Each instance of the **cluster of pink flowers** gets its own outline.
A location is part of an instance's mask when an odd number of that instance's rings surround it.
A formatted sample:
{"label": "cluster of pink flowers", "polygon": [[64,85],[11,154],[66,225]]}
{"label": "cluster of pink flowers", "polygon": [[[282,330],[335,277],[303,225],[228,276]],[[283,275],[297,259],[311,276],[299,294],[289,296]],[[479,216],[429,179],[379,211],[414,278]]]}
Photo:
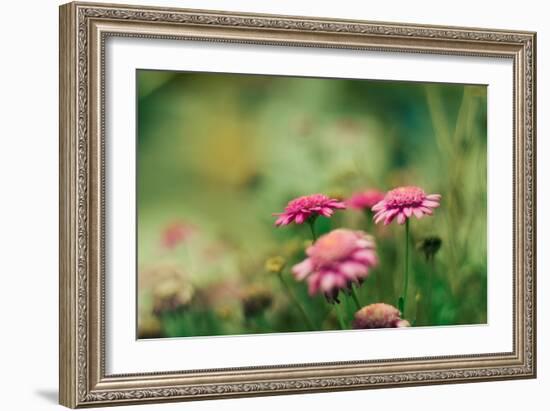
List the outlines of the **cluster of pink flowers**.
{"label": "cluster of pink flowers", "polygon": [[378,264],[375,244],[372,237],[361,231],[355,231],[347,229],[336,229],[322,236],[311,246],[306,249],[307,258],[291,269],[297,280],[307,280],[310,295],[322,292],[329,301],[338,301],[338,294],[340,290],[349,289],[354,283],[359,284],[368,276],[370,269]]}
{"label": "cluster of pink flowers", "polygon": [[[353,284],[360,285],[369,274],[371,269],[379,264],[373,237],[364,232],[340,228],[329,232],[315,241],[314,222],[318,216],[331,217],[335,210],[349,208],[372,211],[374,222],[387,225],[395,220],[399,224],[403,224],[414,215],[418,220],[426,215],[432,215],[435,208],[440,206],[441,194],[426,194],[421,188],[414,186],[397,187],[385,194],[377,190],[367,190],[356,193],[344,202],[321,194],[300,197],[290,201],[283,212],[274,214],[277,218],[275,226],[283,226],[292,223],[301,224],[308,221],[311,225],[314,243],[306,249],[306,259],[292,267],[292,272],[297,280],[307,282],[310,295],[323,293],[329,302],[339,302],[338,295],[340,291],[353,293]],[[353,323],[353,328],[363,329],[368,328],[410,327],[409,321],[401,318],[401,312],[390,304],[377,303],[362,307],[356,312]],[[356,303],[360,306],[357,296],[353,294]],[[406,298],[406,279],[403,299]]]}
{"label": "cluster of pink flowers", "polygon": [[414,186],[403,186],[389,191],[385,194],[375,189],[367,190],[355,193],[344,202],[321,194],[316,194],[299,197],[290,201],[285,208],[284,212],[272,214],[278,217],[275,222],[275,226],[284,226],[292,223],[301,224],[317,216],[331,217],[335,210],[350,208],[361,210],[370,209],[375,212],[374,219],[375,223],[383,222],[385,226],[395,220],[400,224],[404,224],[407,219],[414,216],[419,219],[426,215],[432,215],[435,208],[440,206],[441,194],[426,194],[421,188]]}
{"label": "cluster of pink flowers", "polygon": [[282,226],[287,225],[293,222],[297,224],[301,224],[305,222],[310,218],[314,218],[318,216],[331,217],[335,210],[347,208],[344,203],[336,199],[334,199],[322,194],[312,194],[314,195],[303,196],[295,199],[289,202],[282,213],[274,213],[273,215],[278,217],[275,223],[276,226]]}

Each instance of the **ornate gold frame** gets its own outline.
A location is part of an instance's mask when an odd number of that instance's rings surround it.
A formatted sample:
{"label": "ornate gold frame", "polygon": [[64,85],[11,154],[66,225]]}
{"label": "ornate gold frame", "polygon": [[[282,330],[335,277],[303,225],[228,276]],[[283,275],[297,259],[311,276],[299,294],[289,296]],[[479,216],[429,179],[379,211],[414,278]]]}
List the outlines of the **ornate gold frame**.
{"label": "ornate gold frame", "polygon": [[[177,400],[190,400],[418,385],[536,377],[536,317],[535,302],[536,238],[535,69],[536,33],[465,28],[319,19],[313,18],[83,3],[70,3],[60,7],[60,403],[69,407],[95,406]],[[128,375],[106,375],[104,364],[104,319],[103,312],[104,278],[104,150],[103,146],[104,42],[110,36],[121,36],[277,45],[377,50],[411,53],[426,53],[499,57],[514,60],[514,120],[514,348],[512,352],[477,355],[314,364]]]}

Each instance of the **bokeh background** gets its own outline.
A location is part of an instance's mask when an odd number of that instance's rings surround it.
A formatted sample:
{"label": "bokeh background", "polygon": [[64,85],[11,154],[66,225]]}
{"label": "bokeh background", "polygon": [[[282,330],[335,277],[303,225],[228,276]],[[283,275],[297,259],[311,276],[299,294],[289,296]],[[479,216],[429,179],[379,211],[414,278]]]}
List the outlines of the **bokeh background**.
{"label": "bokeh background", "polygon": [[[297,283],[289,272],[291,266],[304,258],[304,248],[310,239],[307,225],[275,228],[272,213],[281,212],[288,201],[304,194],[321,193],[344,199],[358,191],[371,188],[386,191],[402,185],[419,185],[428,193],[442,193],[441,207],[430,217],[411,221],[410,291],[406,311],[413,326],[477,324],[486,322],[487,289],[486,150],[486,86],[445,84],[137,70],[138,107],[137,197],[138,227],[138,338],[147,338],[303,331],[310,330],[289,294],[294,295],[310,317],[316,330],[339,330],[334,308],[321,296],[309,297],[305,283]],[[336,213],[332,219],[318,218],[317,227],[319,234],[338,227],[358,228],[375,235],[381,262],[358,291],[362,303],[385,302],[396,306],[402,288],[403,264],[403,225],[375,226],[369,213],[349,209]],[[265,268],[266,260],[277,255],[287,262],[281,278]],[[426,258],[426,244],[441,243],[433,258]],[[356,308],[346,300],[342,302],[350,320]]]}

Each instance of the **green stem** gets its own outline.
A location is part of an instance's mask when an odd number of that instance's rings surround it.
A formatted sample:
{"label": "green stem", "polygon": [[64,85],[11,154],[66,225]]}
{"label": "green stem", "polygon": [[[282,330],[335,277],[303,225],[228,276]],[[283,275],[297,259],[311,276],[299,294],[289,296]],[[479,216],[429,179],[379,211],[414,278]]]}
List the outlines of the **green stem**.
{"label": "green stem", "polygon": [[316,219],[315,218],[311,218],[307,220],[307,221],[311,231],[312,238],[314,243],[317,241],[317,238],[315,230],[315,223]]}
{"label": "green stem", "polygon": [[434,256],[432,255],[429,260],[430,264],[429,279],[428,284],[428,288],[427,307],[428,325],[432,325],[432,315],[433,309],[432,311],[433,297],[433,280],[435,272],[435,265]]}
{"label": "green stem", "polygon": [[370,233],[371,225],[372,221],[372,217],[371,213],[369,209],[364,209],[363,212],[365,219],[366,223],[365,224],[365,231],[369,233]]}
{"label": "green stem", "polygon": [[351,294],[352,298],[354,301],[358,311],[359,310],[363,307],[362,306],[360,302],[356,291],[354,287],[352,285],[351,288]]}
{"label": "green stem", "polygon": [[287,284],[282,275],[282,272],[278,272],[278,277],[282,285],[290,299],[300,312],[309,329],[313,331],[316,329],[313,324],[313,323],[293,292],[289,285]]}
{"label": "green stem", "polygon": [[405,313],[407,297],[408,286],[409,264],[409,220],[407,217],[405,225],[405,267],[404,280],[403,299],[402,318],[406,318]]}
{"label": "green stem", "polygon": [[340,304],[332,304],[336,307],[335,308],[339,323],[341,329],[344,330],[347,328],[345,323],[342,311]]}

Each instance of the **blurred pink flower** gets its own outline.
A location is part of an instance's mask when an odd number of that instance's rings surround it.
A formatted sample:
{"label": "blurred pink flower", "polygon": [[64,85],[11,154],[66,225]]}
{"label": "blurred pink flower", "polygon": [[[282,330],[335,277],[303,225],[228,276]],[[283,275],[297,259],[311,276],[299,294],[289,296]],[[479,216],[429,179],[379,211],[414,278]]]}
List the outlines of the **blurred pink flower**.
{"label": "blurred pink flower", "polygon": [[196,227],[192,224],[175,221],[166,226],[162,232],[161,239],[162,244],[164,248],[170,249],[174,248],[181,243],[185,241],[196,231]]}
{"label": "blurred pink flower", "polygon": [[361,231],[355,231],[347,229],[336,229],[322,236],[306,250],[307,258],[293,267],[292,271],[296,279],[307,281],[310,295],[323,292],[329,302],[338,301],[337,297],[340,290],[347,290],[355,283],[360,284],[368,275],[370,269],[378,264],[378,260],[375,243],[372,237]]}
{"label": "blurred pink flower", "polygon": [[278,217],[275,223],[276,226],[280,226],[287,225],[293,222],[297,224],[301,224],[305,222],[311,217],[316,217],[320,215],[330,218],[336,209],[345,209],[346,207],[344,203],[336,199],[334,199],[322,194],[312,194],[314,195],[302,196],[290,201],[285,208],[284,213],[274,213],[273,215]]}
{"label": "blurred pink flower", "polygon": [[364,307],[355,313],[354,320],[352,325],[354,329],[388,328],[394,328],[409,327],[410,325],[407,320],[401,319],[401,315],[398,309],[391,305],[384,303],[375,303]]}
{"label": "blurred pink flower", "polygon": [[384,193],[374,189],[372,189],[354,193],[350,198],[346,200],[346,205],[351,208],[358,209],[356,210],[370,209],[384,198]]}
{"label": "blurred pink flower", "polygon": [[426,215],[431,215],[434,209],[440,206],[441,194],[435,194],[427,195],[421,188],[414,186],[408,186],[406,187],[398,187],[388,192],[383,199],[372,207],[372,211],[377,213],[374,216],[375,223],[380,223],[383,219],[384,225],[390,224],[396,217],[398,224],[404,224],[407,219],[413,215],[419,219]]}

